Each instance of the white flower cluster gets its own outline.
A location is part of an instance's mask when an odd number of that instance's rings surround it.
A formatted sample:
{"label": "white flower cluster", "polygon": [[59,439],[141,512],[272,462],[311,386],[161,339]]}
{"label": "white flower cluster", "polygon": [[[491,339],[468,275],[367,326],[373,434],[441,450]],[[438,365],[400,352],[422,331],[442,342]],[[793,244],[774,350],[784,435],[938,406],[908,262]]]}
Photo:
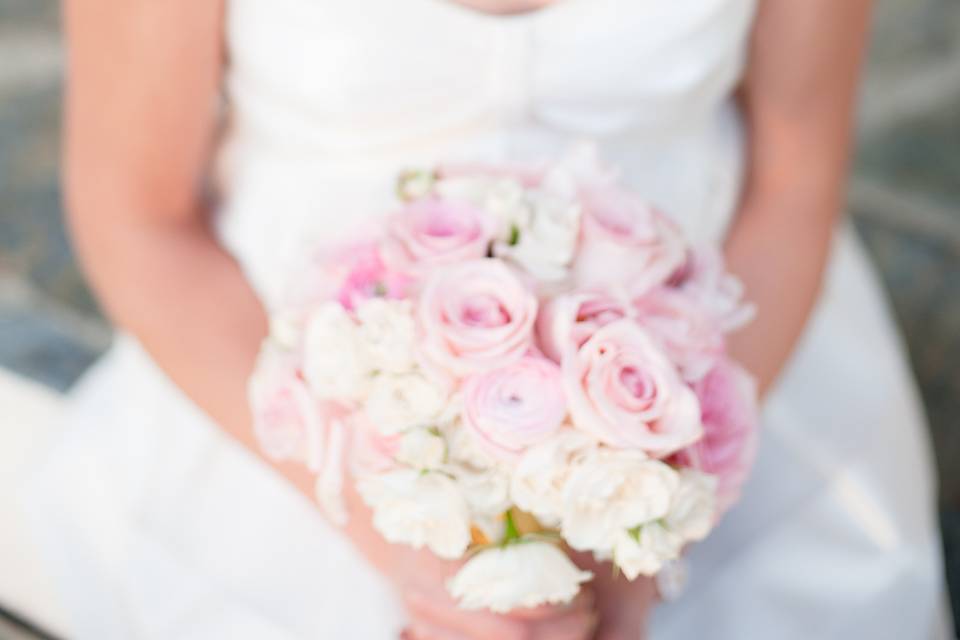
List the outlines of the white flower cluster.
{"label": "white flower cluster", "polygon": [[587,436],[571,429],[565,429],[549,440],[528,450],[515,468],[511,480],[511,498],[518,507],[535,515],[542,523],[557,527],[567,543],[576,550],[592,552],[599,560],[612,560],[629,579],[656,574],[665,563],[677,558],[685,544],[702,539],[711,529],[715,513],[715,478],[689,469],[679,471],[638,451],[608,448],[597,444]]}

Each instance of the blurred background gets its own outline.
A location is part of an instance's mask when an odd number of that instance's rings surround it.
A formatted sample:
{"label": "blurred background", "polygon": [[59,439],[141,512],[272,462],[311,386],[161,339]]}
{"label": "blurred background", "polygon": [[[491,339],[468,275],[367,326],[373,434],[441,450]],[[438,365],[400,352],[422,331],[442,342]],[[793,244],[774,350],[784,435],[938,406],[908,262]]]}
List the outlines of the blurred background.
{"label": "blurred background", "polygon": [[[941,511],[947,566],[952,586],[954,610],[960,612],[960,431],[956,427],[960,417],[960,0],[879,0],[859,123],[859,140],[848,206],[890,290],[896,314],[905,336],[929,415],[941,485]],[[0,369],[11,370],[56,391],[65,391],[108,344],[111,334],[75,265],[63,226],[58,180],[59,112],[64,75],[58,4],[52,0],[0,0]],[[3,595],[0,590],[0,639],[35,637],[5,618]],[[4,407],[0,404],[0,430],[11,427],[3,421]]]}

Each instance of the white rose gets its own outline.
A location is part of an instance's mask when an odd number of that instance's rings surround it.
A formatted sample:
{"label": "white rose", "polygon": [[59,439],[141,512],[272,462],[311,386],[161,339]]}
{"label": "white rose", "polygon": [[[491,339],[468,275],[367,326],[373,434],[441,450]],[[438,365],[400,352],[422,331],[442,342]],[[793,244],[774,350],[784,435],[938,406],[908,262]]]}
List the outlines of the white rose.
{"label": "white rose", "polygon": [[404,374],[382,374],[374,378],[364,407],[367,418],[382,435],[394,435],[415,427],[431,426],[444,411],[447,401],[446,389],[433,382],[417,371]]}
{"label": "white rose", "polygon": [[307,322],[304,339],[304,376],[312,392],[319,398],[346,401],[360,400],[366,393],[370,379],[370,369],[367,356],[356,325],[342,306],[333,301],[322,305],[313,312]]}
{"label": "white rose", "polygon": [[617,535],[613,548],[613,561],[627,579],[632,581],[640,575],[653,576],[668,562],[679,557],[683,544],[682,538],[658,522],[651,522],[630,531],[623,530]]}
{"label": "white rose", "polygon": [[494,250],[496,255],[515,263],[539,280],[555,282],[565,279],[577,249],[580,227],[580,206],[574,201],[559,197],[546,192],[538,191],[529,193],[530,215],[526,225],[513,225],[506,239],[496,243]]}
{"label": "white rose", "polygon": [[509,489],[510,485],[510,475],[507,470],[499,466],[495,466],[482,470],[475,470],[459,465],[448,466],[445,469],[454,476],[466,500],[472,515],[476,518],[495,518],[501,516],[511,505]]}
{"label": "white rose", "polygon": [[451,463],[466,467],[477,471],[489,469],[495,466],[497,462],[477,441],[476,437],[462,425],[462,419],[458,416],[445,426]]}
{"label": "white rose", "polygon": [[474,436],[462,426],[462,422],[458,419],[447,426],[448,462],[443,469],[455,477],[467,501],[475,520],[482,519],[498,518],[511,506],[510,493],[510,471],[477,444]]}
{"label": "white rose", "polygon": [[677,472],[663,462],[647,458],[640,451],[628,450],[598,449],[585,456],[573,469],[564,487],[561,532],[572,548],[583,551],[609,552],[618,536],[622,531],[666,516],[679,480]]}
{"label": "white rose", "polygon": [[372,298],[360,304],[356,311],[359,322],[359,335],[364,347],[368,354],[370,366],[375,370],[392,373],[406,373],[415,368],[415,324],[411,302],[404,300],[389,300],[381,298]]}
{"label": "white rose", "polygon": [[665,519],[667,527],[681,537],[685,542],[702,540],[708,535],[714,524],[716,513],[717,477],[691,469],[684,469],[680,474],[680,483],[672,499],[668,514]]}
{"label": "white rose", "polygon": [[454,480],[442,473],[430,472],[426,473],[413,469],[400,469],[383,474],[368,476],[360,479],[357,486],[362,498],[373,511],[373,526],[388,542],[406,544],[416,549],[427,548],[442,559],[457,559],[464,553],[471,541],[469,511],[465,500]]}
{"label": "white rose", "polygon": [[549,527],[559,527],[563,508],[563,489],[572,469],[572,462],[578,457],[597,445],[594,440],[582,432],[569,428],[562,428],[556,434],[547,440],[526,450],[515,467],[511,476],[510,495],[513,502],[521,509],[535,516],[542,525]]}
{"label": "white rose", "polygon": [[526,197],[527,193],[523,185],[515,179],[496,176],[474,175],[448,178],[436,183],[435,191],[441,198],[465,202],[482,209],[497,220],[500,233],[508,236],[512,227],[524,228],[529,224],[531,209]]}
{"label": "white rose", "polygon": [[488,609],[496,613],[506,613],[514,609],[534,607],[544,604],[561,604],[570,602],[579,591],[581,583],[588,581],[593,577],[590,572],[580,570],[558,547],[542,542],[518,542],[502,547],[496,547],[485,550],[472,557],[448,583],[448,590],[464,609]]}
{"label": "white rose", "polygon": [[425,428],[415,428],[406,432],[401,436],[396,457],[397,461],[417,469],[436,469],[443,464],[446,453],[446,445],[442,437],[435,431]]}

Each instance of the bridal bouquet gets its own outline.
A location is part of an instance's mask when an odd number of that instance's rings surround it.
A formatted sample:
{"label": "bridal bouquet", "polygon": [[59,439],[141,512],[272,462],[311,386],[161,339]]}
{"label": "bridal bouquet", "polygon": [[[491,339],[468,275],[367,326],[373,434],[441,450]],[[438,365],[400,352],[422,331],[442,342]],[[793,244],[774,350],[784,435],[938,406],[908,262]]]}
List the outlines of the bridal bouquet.
{"label": "bridal bouquet", "polygon": [[608,560],[628,579],[654,575],[680,556],[685,546],[707,536],[723,511],[734,502],[753,458],[757,419],[752,378],[725,354],[725,335],[750,319],[740,283],[726,271],[716,248],[691,246],[675,224],[620,184],[587,147],[577,148],[553,163],[539,166],[445,166],[431,172],[409,172],[400,176],[396,209],[374,230],[355,241],[319,252],[299,274],[285,303],[274,315],[250,388],[258,438],[269,457],[301,461],[317,475],[317,499],[335,522],[347,518],[340,494],[348,472],[373,513],[373,526],[390,542],[428,549],[442,558],[467,560],[447,586],[463,607],[497,611],[569,601],[592,576],[569,560],[565,547]]}

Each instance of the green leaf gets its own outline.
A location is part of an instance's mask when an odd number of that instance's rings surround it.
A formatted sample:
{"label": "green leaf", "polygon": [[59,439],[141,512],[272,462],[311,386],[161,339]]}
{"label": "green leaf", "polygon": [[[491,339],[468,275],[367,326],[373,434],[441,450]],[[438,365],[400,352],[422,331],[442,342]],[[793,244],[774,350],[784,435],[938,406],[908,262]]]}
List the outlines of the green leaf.
{"label": "green leaf", "polygon": [[515,246],[519,243],[520,235],[520,228],[516,225],[512,225],[510,229],[510,233],[508,241],[508,246]]}

